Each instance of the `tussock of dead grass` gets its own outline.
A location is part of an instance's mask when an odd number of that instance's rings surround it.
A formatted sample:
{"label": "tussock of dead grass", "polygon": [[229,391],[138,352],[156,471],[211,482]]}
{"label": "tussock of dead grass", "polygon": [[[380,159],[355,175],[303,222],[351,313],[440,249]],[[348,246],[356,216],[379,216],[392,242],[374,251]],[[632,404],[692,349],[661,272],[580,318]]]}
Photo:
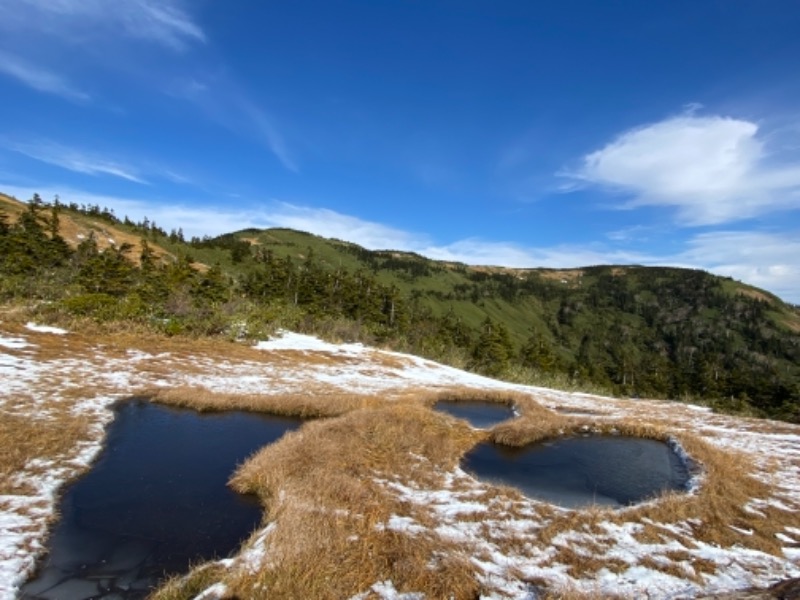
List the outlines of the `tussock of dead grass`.
{"label": "tussock of dead grass", "polygon": [[63,412],[44,420],[32,420],[27,417],[4,413],[0,419],[0,486],[0,494],[9,494],[19,491],[18,486],[13,483],[13,475],[22,471],[32,458],[53,458],[70,454],[79,442],[87,439],[89,422],[84,418]]}
{"label": "tussock of dead grass", "polygon": [[[309,423],[251,458],[230,481],[237,491],[257,493],[268,508],[267,520],[275,525],[267,540],[268,565],[253,573],[237,570],[225,580],[229,587],[239,597],[292,597],[343,598],[369,589],[373,582],[390,579],[400,591],[425,591],[429,598],[474,598],[479,592],[477,568],[469,559],[470,548],[457,546],[433,534],[430,515],[395,498],[376,478],[415,484],[420,489],[437,489],[442,470],[451,470],[470,447],[484,439],[516,445],[569,434],[608,433],[663,440],[674,437],[703,468],[703,484],[695,494],[668,493],[656,501],[621,511],[597,507],[573,511],[556,511],[542,505],[542,526],[532,535],[486,535],[499,551],[512,555],[552,547],[555,536],[573,531],[589,537],[577,544],[558,544],[551,563],[563,564],[574,577],[590,577],[602,568],[623,572],[630,565],[606,554],[615,542],[604,524],[641,523],[636,539],[658,545],[677,540],[688,550],[640,564],[676,576],[696,579],[719,568],[714,562],[692,555],[693,539],[728,547],[739,544],[773,553],[781,551],[774,535],[791,522],[792,514],[765,507],[766,519],[745,511],[743,507],[753,498],[767,497],[769,488],[751,475],[751,467],[742,456],[715,448],[688,433],[672,436],[667,425],[634,420],[590,420],[560,415],[541,407],[529,395],[460,390],[417,394],[413,401],[360,410],[347,399],[335,409],[341,418]],[[493,401],[515,406],[522,416],[500,424],[486,434],[427,409],[438,400]],[[385,528],[391,515],[407,516],[429,530],[414,534]],[[562,588],[548,592],[551,598],[593,598],[595,594]],[[676,524],[692,528],[690,539],[663,525]],[[516,494],[498,490],[498,495],[514,502]],[[745,537],[727,525],[755,532]]]}
{"label": "tussock of dead grass", "polygon": [[541,596],[542,600],[623,600],[625,596],[618,595],[599,590],[600,586],[598,585],[596,590],[589,591],[583,590],[572,584],[567,584],[549,587],[545,582]]}
{"label": "tussock of dead grass", "polygon": [[433,535],[414,535],[385,526],[392,515],[407,515],[410,508],[387,492],[375,478],[387,477],[401,481],[437,480],[436,470],[452,470],[465,450],[475,443],[480,435],[465,425],[455,424],[430,410],[412,405],[397,405],[353,412],[337,419],[311,422],[255,455],[232,477],[231,484],[238,492],[257,493],[269,510],[267,519],[275,525],[268,537],[268,564],[255,574],[239,571],[227,583],[239,597],[345,598],[368,590],[373,583],[390,579],[399,591],[424,591],[428,598],[476,598],[479,591],[475,566],[470,562],[468,551]]}
{"label": "tussock of dead grass", "polygon": [[428,406],[433,406],[436,402],[445,401],[479,402],[496,403],[510,407],[514,407],[519,403],[526,402],[530,397],[525,394],[505,391],[493,390],[478,390],[470,388],[457,388],[449,390],[430,392],[426,393],[422,391],[417,393],[417,400]]}
{"label": "tussock of dead grass", "polygon": [[[375,477],[378,472],[391,477],[410,479],[417,477],[425,462],[442,469],[452,469],[458,462],[462,454],[480,438],[481,434],[464,425],[451,423],[438,414],[415,406],[398,404],[383,408],[359,411],[334,420],[307,423],[298,431],[289,433],[277,443],[262,450],[238,470],[231,483],[237,491],[257,494],[266,498],[284,482],[308,482],[307,469],[312,466],[320,471],[319,476],[335,475],[343,472]],[[308,490],[314,496],[327,491],[313,484]]]}
{"label": "tussock of dead grass", "polygon": [[[532,395],[463,389],[395,391],[385,398],[335,392],[278,396],[217,394],[196,387],[154,390],[157,401],[202,410],[248,410],[306,417],[339,417],[308,424],[254,456],[231,481],[238,490],[259,493],[268,510],[268,520],[275,525],[267,540],[267,564],[257,571],[212,569],[171,583],[168,599],[192,597],[207,584],[222,578],[237,597],[340,598],[367,591],[376,581],[392,580],[400,591],[425,591],[428,598],[474,598],[481,592],[470,550],[435,535],[435,514],[398,498],[378,477],[430,490],[442,489],[442,474],[455,468],[464,452],[483,439],[518,446],[556,436],[588,433],[613,433],[664,440],[672,436],[703,468],[703,486],[694,494],[667,494],[657,501],[621,511],[598,509],[564,511],[538,504],[533,512],[541,525],[515,536],[488,524],[483,533],[501,552],[517,556],[547,550],[559,532],[575,532],[594,537],[581,545],[596,557],[588,562],[584,553],[564,545],[557,557],[576,573],[589,575],[600,567],[621,569],[623,565],[602,559],[614,542],[602,524],[640,523],[635,539],[655,546],[678,540],[690,556],[661,554],[667,561],[693,569],[696,577],[718,571],[719,565],[695,555],[696,540],[725,547],[737,546],[781,554],[776,534],[796,524],[796,514],[760,502],[760,514],[743,510],[753,500],[770,499],[770,487],[754,477],[754,467],[743,455],[717,449],[696,436],[683,433],[672,435],[680,421],[636,419],[614,420],[597,415],[563,415],[543,408]],[[169,338],[136,330],[90,330],[63,336],[38,336],[23,329],[28,313],[3,313],[4,328],[35,338],[36,348],[24,350],[41,358],[93,356],[102,335],[103,356],[123,357],[132,349],[155,354],[166,353],[179,364],[149,364],[146,368],[190,372],[193,363],[198,373],[221,360],[292,364],[302,357],[258,351],[246,346],[218,339]],[[46,424],[9,414],[0,419],[0,447],[13,451],[0,453],[0,494],[10,491],[9,477],[34,457],[63,457],[89,436],[87,423],[66,410],[54,410]],[[522,416],[497,425],[489,432],[476,432],[457,420],[427,409],[437,400],[492,401],[514,406]],[[392,515],[408,517],[428,531],[397,531],[385,526]],[[519,494],[489,486],[481,499],[488,506],[492,492],[505,503],[523,504]],[[596,596],[568,588],[551,592],[547,597],[588,598]],[[784,425],[758,421],[751,424],[753,430],[769,432]],[[680,567],[657,561],[665,573]],[[474,521],[477,515],[464,515],[463,521]],[[515,519],[514,508],[503,515]],[[320,355],[321,363],[336,359]]]}
{"label": "tussock of dead grass", "polygon": [[[674,434],[666,424],[634,420],[590,420],[560,415],[541,408],[523,414],[520,418],[497,425],[488,434],[492,442],[513,446],[520,446],[551,438],[585,433],[621,435],[666,441],[671,439],[677,441],[702,470],[702,483],[698,490],[691,494],[673,492],[662,495],[658,500],[620,511],[596,507],[575,511],[558,512],[537,534],[537,543],[547,547],[558,534],[569,532],[586,532],[601,539],[608,534],[598,526],[602,523],[640,522],[644,526],[635,536],[643,542],[661,544],[674,539],[693,548],[695,540],[723,547],[744,546],[781,557],[781,544],[775,535],[796,520],[796,514],[769,505],[760,510],[764,516],[745,511],[745,506],[754,499],[770,497],[769,486],[755,477],[754,468],[744,455],[732,451],[719,449],[688,433]],[[577,573],[586,574],[602,567],[609,568],[607,560],[588,561],[585,556],[574,549],[560,548],[553,562],[564,564]],[[717,567],[713,562],[694,557],[689,563],[696,573],[714,572]],[[685,524],[691,528],[691,541],[682,537],[659,523]],[[659,570],[666,572],[672,567],[663,566]],[[735,528],[751,532],[743,533]]]}
{"label": "tussock of dead grass", "polygon": [[212,392],[205,389],[186,386],[165,389],[161,388],[143,392],[157,402],[169,405],[201,411],[215,411],[242,410],[305,418],[317,418],[338,416],[355,410],[376,407],[382,402],[379,398],[372,396],[330,393],[322,395],[292,394],[274,395],[244,394],[228,394]]}
{"label": "tussock of dead grass", "polygon": [[519,418],[499,424],[491,430],[491,442],[514,447],[519,447],[552,438],[590,433],[595,434],[610,434],[666,441],[671,435],[665,427],[650,423],[631,420],[593,420],[562,415],[541,406],[529,399],[529,405]]}
{"label": "tussock of dead grass", "polygon": [[[681,434],[679,440],[684,449],[702,465],[703,473],[702,485],[697,493],[691,495],[669,494],[658,502],[645,505],[637,509],[636,516],[657,522],[691,522],[693,537],[707,543],[728,547],[739,544],[775,555],[781,556],[780,543],[774,535],[796,520],[796,514],[772,508],[766,508],[762,517],[745,510],[745,506],[753,499],[770,497],[769,486],[753,476],[753,466],[746,456],[729,450],[719,450],[693,435]],[[731,526],[753,531],[747,536],[735,530]]]}
{"label": "tussock of dead grass", "polygon": [[[727,547],[739,544],[780,556],[780,544],[775,536],[796,517],[789,512],[767,507],[768,518],[763,518],[746,511],[745,507],[751,499],[769,497],[769,487],[753,476],[752,467],[743,455],[730,451],[717,449],[695,436],[684,433],[674,436],[665,428],[655,424],[623,420],[603,423],[584,422],[576,419],[565,419],[561,422],[550,423],[551,430],[537,423],[527,431],[524,423],[512,422],[500,425],[491,432],[492,439],[504,443],[527,443],[531,439],[540,440],[568,434],[591,432],[604,433],[614,432],[622,435],[661,440],[674,438],[702,468],[702,484],[696,493],[690,494],[672,492],[662,495],[657,502],[649,502],[623,511],[595,508],[569,512],[557,516],[540,533],[540,540],[546,542],[562,532],[592,528],[599,522],[622,523],[626,520],[644,523],[644,529],[636,534],[638,539],[662,542],[666,539],[675,539],[675,535],[666,529],[659,527],[658,523],[691,523],[693,538],[712,544]],[[754,531],[751,535],[744,535],[731,527]]]}
{"label": "tussock of dead grass", "polygon": [[193,567],[188,575],[171,577],[164,582],[155,593],[151,594],[148,600],[182,600],[186,598],[193,598],[221,579],[225,571],[224,567],[216,563],[209,563]]}
{"label": "tussock of dead grass", "polygon": [[584,550],[575,544],[568,545],[558,545],[552,561],[559,564],[567,565],[567,570],[571,576],[581,578],[594,575],[598,571],[603,568],[618,573],[623,571],[629,567],[629,564],[619,559],[605,557],[603,552],[599,553]]}

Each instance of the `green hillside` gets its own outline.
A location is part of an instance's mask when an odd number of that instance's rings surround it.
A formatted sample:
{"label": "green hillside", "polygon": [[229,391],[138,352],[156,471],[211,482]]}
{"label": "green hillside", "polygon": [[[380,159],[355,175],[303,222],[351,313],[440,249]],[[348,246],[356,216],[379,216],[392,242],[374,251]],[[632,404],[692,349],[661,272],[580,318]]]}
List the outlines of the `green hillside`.
{"label": "green hillside", "polygon": [[[13,206],[0,204],[0,252],[0,294],[5,301],[38,300],[51,319],[90,318],[99,321],[126,321],[176,334],[260,337],[279,327],[318,333],[324,336],[383,344],[495,376],[531,383],[600,390],[618,394],[701,401],[720,409],[800,421],[800,311],[767,292],[698,270],[629,266],[594,266],[568,270],[486,268],[433,261],[408,252],[370,251],[353,244],[286,229],[245,230],[213,238],[186,240],[180,230],[167,232],[150,222],[133,223],[99,207],[51,205],[39,201]],[[69,241],[61,234],[88,216],[104,224],[109,236],[138,241],[102,247],[93,234]]]}

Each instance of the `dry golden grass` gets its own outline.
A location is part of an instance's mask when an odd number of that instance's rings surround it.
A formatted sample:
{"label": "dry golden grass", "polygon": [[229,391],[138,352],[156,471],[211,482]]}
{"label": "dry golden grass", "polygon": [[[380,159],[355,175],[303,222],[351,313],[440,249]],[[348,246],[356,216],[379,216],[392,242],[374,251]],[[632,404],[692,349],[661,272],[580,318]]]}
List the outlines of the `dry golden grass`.
{"label": "dry golden grass", "polygon": [[194,597],[221,579],[225,570],[221,565],[212,563],[193,566],[188,575],[171,577],[160,586],[158,590],[150,595],[150,600],[180,600],[187,597]]}
{"label": "dry golden grass", "polygon": [[795,312],[787,316],[785,323],[793,332],[800,333],[800,312],[795,308]]}
{"label": "dry golden grass", "polygon": [[[299,431],[287,434],[280,442],[265,449],[243,466],[232,480],[232,484],[237,491],[257,493],[267,499],[283,480],[307,482],[303,476],[298,479],[292,475],[305,476],[308,462],[319,469],[321,474],[336,476],[343,470],[374,476],[377,472],[402,479],[417,477],[421,462],[411,457],[423,457],[436,468],[451,469],[456,465],[464,452],[481,438],[482,434],[461,423],[455,423],[436,413],[413,405],[397,404],[383,408],[359,411],[334,420],[309,422]],[[312,485],[310,489],[315,495],[328,492]]]}
{"label": "dry golden grass", "polygon": [[569,584],[556,586],[550,586],[545,583],[543,587],[543,600],[623,600],[625,596],[613,594],[601,590],[598,584],[595,590],[591,591],[584,591],[573,584]]}
{"label": "dry golden grass", "polygon": [[376,407],[382,402],[379,398],[372,396],[330,393],[317,395],[305,394],[266,395],[252,394],[226,394],[210,392],[204,388],[183,387],[159,388],[150,391],[144,390],[143,394],[150,397],[153,401],[177,407],[190,408],[203,412],[210,411],[242,410],[305,418],[335,417],[356,410]]}
{"label": "dry golden grass", "polygon": [[[346,364],[354,358],[329,354],[266,352],[224,340],[161,336],[132,327],[99,326],[91,322],[72,322],[69,336],[37,335],[24,328],[31,313],[8,306],[0,311],[4,334],[28,336],[36,345],[18,352],[45,361],[70,357],[101,368],[106,359],[126,360],[131,350],[152,355],[131,368],[142,376],[141,393],[151,394],[158,402],[204,410],[238,409],[326,419],[309,423],[253,456],[231,479],[235,489],[259,494],[273,528],[267,540],[268,562],[257,574],[238,568],[201,567],[186,579],[172,580],[158,592],[160,600],[194,597],[201,589],[222,578],[237,597],[340,598],[368,591],[375,582],[391,580],[399,591],[423,591],[430,598],[474,598],[483,592],[474,559],[487,549],[453,542],[435,533],[442,519],[432,508],[401,499],[387,480],[419,490],[440,491],[465,452],[483,440],[518,446],[544,439],[571,434],[611,433],[664,440],[672,436],[703,466],[703,484],[695,494],[667,494],[657,501],[619,511],[595,508],[569,512],[529,501],[512,488],[449,481],[450,491],[484,504],[493,521],[525,519],[532,524],[522,531],[482,522],[481,512],[461,514],[452,522],[474,526],[496,550],[509,556],[533,558],[552,548],[559,533],[579,533],[579,544],[559,544],[550,563],[562,562],[575,577],[584,576],[581,588],[541,589],[550,598],[588,598],[601,596],[586,592],[586,580],[600,569],[623,570],[626,565],[608,553],[615,541],[605,525],[640,524],[634,538],[655,547],[673,543],[643,566],[696,580],[723,567],[697,556],[695,540],[728,548],[739,546],[780,555],[780,543],[775,534],[796,523],[796,514],[762,503],[757,514],[743,509],[752,500],[767,499],[774,493],[749,456],[720,449],[702,440],[703,426],[688,426],[679,406],[665,405],[664,418],[654,419],[652,405],[627,407],[625,419],[599,414],[565,415],[542,407],[533,395],[455,387],[441,390],[397,388],[383,394],[349,394],[330,386],[308,385],[305,393],[284,395],[215,393],[197,386],[163,387],[163,381],[177,381],[179,375],[226,371],[226,365],[268,365],[279,375],[282,366]],[[78,417],[69,409],[89,394],[113,393],[114,389],[61,388],[59,402],[44,402],[48,419],[32,420],[21,415],[30,398],[6,399],[0,429],[0,457],[1,494],[12,491],[12,477],[33,458],[68,457],[78,443],[92,436],[89,419]],[[437,400],[488,401],[515,407],[521,416],[483,432],[470,429],[463,421],[429,410]],[[755,433],[797,433],[789,424],[743,419],[736,426]],[[386,527],[392,515],[411,519],[420,529],[402,532]],[[375,368],[401,368],[403,358],[374,354]],[[703,415],[708,427],[729,424],[727,417]],[[44,370],[37,393],[59,382]],[[616,412],[614,400],[604,406]]]}
{"label": "dry golden grass", "polygon": [[[127,257],[137,265],[140,261],[142,236],[129,233],[112,225],[107,222],[84,215],[76,214],[66,211],[62,211],[59,216],[59,234],[72,248],[76,247],[85,239],[94,234],[99,250],[104,250],[110,247],[119,247],[123,244],[130,244],[131,249]],[[0,192],[0,208],[8,214],[10,223],[16,222],[21,214],[26,208],[26,204],[18,201]],[[154,253],[155,258],[165,261],[174,261],[174,256],[159,245],[149,241],[150,250]]]}
{"label": "dry golden grass", "polygon": [[693,569],[688,568],[682,561],[686,559],[664,560],[659,560],[650,556],[645,556],[639,559],[638,564],[651,570],[660,572],[678,578],[689,578],[695,581],[699,581]]}
{"label": "dry golden grass", "polygon": [[255,575],[239,572],[229,584],[239,597],[344,598],[369,590],[374,583],[391,579],[399,591],[425,591],[428,598],[477,598],[479,587],[467,551],[434,535],[414,535],[385,527],[391,515],[408,515],[410,507],[394,498],[377,479],[386,477],[403,482],[438,479],[437,471],[453,469],[463,452],[481,436],[464,424],[455,423],[427,409],[411,405],[396,404],[385,408],[360,410],[332,420],[311,422],[255,455],[237,471],[230,484],[238,491],[258,494],[268,509],[268,520],[276,525],[269,537],[269,564]]}
{"label": "dry golden grass", "polygon": [[[683,434],[678,439],[688,453],[703,466],[703,483],[695,495],[670,494],[657,503],[648,504],[636,509],[636,516],[656,522],[678,522],[693,519],[692,533],[695,539],[725,547],[741,544],[776,555],[781,555],[780,545],[775,535],[789,525],[796,522],[796,515],[789,511],[783,511],[773,508],[764,508],[765,518],[744,509],[750,500],[767,498],[770,494],[769,486],[754,477],[753,466],[746,456],[736,452],[719,450],[695,436]],[[731,527],[754,531],[751,535],[744,535]]]}
{"label": "dry golden grass", "polygon": [[14,483],[14,475],[22,471],[33,458],[49,458],[70,453],[80,441],[85,440],[88,434],[87,419],[62,411],[45,419],[39,420],[7,413],[3,413],[0,419],[0,459],[0,495],[20,492],[20,484]]}
{"label": "dry golden grass", "polygon": [[25,204],[5,194],[0,193],[0,209],[7,214],[11,222],[15,222],[19,215],[25,208]]}
{"label": "dry golden grass", "polygon": [[540,275],[544,279],[561,281],[562,280],[572,281],[581,277],[584,273],[584,271],[580,269],[559,270],[541,269],[535,269],[534,271]]}
{"label": "dry golden grass", "polygon": [[529,398],[522,411],[521,418],[499,424],[491,430],[491,440],[496,443],[514,447],[519,447],[551,438],[587,433],[602,434],[615,434],[663,441],[670,437],[668,430],[656,424],[631,420],[591,420],[575,416],[563,415],[545,408]]}
{"label": "dry golden grass", "polygon": [[[609,433],[662,440],[672,437],[666,424],[629,420],[589,420],[563,416],[542,407],[528,395],[457,389],[437,392],[420,391],[382,406],[379,398],[346,397],[321,399],[309,407],[307,398],[251,399],[235,407],[299,414],[303,412],[342,417],[309,423],[255,455],[237,471],[230,484],[238,491],[258,494],[267,509],[267,521],[275,525],[267,540],[268,563],[255,574],[236,569],[224,578],[235,596],[341,598],[367,591],[374,582],[391,580],[400,591],[425,591],[429,598],[475,598],[480,592],[477,568],[470,560],[470,546],[459,546],[432,533],[438,522],[424,509],[400,500],[377,480],[383,478],[426,490],[441,487],[441,473],[452,470],[466,451],[482,440],[518,445],[566,434]],[[659,558],[645,559],[640,564],[671,575],[700,581],[701,574],[717,572],[717,564],[691,554],[694,539],[727,547],[739,544],[777,554],[780,549],[774,535],[792,522],[794,514],[765,508],[766,519],[742,509],[750,499],[767,497],[768,487],[751,476],[752,467],[738,454],[717,449],[694,436],[683,433],[673,437],[703,466],[703,487],[694,495],[667,493],[661,500],[620,511],[596,507],[575,511],[556,511],[544,504],[536,508],[542,525],[532,534],[499,534],[488,526],[481,529],[499,551],[513,556],[548,549],[557,535],[574,531],[587,535],[577,544],[558,544],[549,564],[563,564],[573,577],[591,578],[600,568],[623,573],[630,565],[605,553],[615,544],[603,524],[642,523],[636,536],[641,542],[659,545],[675,540],[685,545],[686,552],[673,550]],[[473,431],[460,420],[428,410],[437,400],[490,401],[515,406],[522,416],[485,432]],[[508,505],[511,517],[521,498],[515,490],[491,485],[480,499],[485,505]],[[423,529],[413,534],[384,527],[392,515],[408,516]],[[544,589],[547,598],[589,598],[601,596],[569,588]],[[694,524],[690,539],[660,524]],[[195,402],[199,396],[194,389],[175,392]],[[480,522],[480,515],[465,514],[460,522]],[[755,531],[747,539],[728,525]],[[212,398],[213,409],[224,405]]]}
{"label": "dry golden grass", "polygon": [[[636,535],[641,542],[662,543],[666,539],[675,539],[675,534],[654,524],[692,522],[693,538],[711,544],[727,547],[743,543],[750,547],[780,556],[780,544],[774,535],[797,521],[793,512],[770,508],[763,509],[766,519],[744,509],[750,500],[769,497],[769,486],[754,477],[753,468],[745,456],[735,452],[719,450],[689,433],[674,436],[685,450],[701,465],[703,481],[697,494],[670,493],[663,495],[659,500],[622,511],[597,508],[571,512],[557,516],[539,533],[541,542],[546,543],[561,532],[590,530],[600,521],[616,523],[631,521],[644,523],[644,529]],[[603,433],[615,432],[622,435],[660,440],[670,438],[669,431],[659,425],[625,420],[601,423],[584,422],[573,419],[565,419],[560,424],[557,420],[548,424],[553,428],[548,430],[537,422],[528,431],[521,422],[501,425],[490,433],[493,440],[517,444],[573,433],[588,431]],[[744,535],[731,527],[753,531],[752,535]]]}
{"label": "dry golden grass", "polygon": [[602,552],[583,551],[583,549],[575,544],[556,546],[556,552],[552,558],[552,562],[567,566],[567,571],[572,577],[582,578],[588,576],[592,576],[601,569],[605,568],[618,574],[628,568],[629,564],[621,560],[604,556]]}

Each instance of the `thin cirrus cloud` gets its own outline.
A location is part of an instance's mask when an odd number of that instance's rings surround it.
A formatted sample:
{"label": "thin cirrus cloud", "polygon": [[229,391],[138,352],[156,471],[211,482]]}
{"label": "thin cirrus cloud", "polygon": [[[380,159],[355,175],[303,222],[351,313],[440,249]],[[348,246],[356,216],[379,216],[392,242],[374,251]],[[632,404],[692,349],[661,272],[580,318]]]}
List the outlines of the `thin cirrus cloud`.
{"label": "thin cirrus cloud", "polygon": [[112,3],[102,0],[8,0],[0,10],[8,28],[34,30],[73,43],[93,43],[98,35],[109,34],[156,43],[174,50],[183,51],[193,44],[206,42],[206,36],[203,30],[182,7],[182,2],[175,0],[116,0]]}
{"label": "thin cirrus cloud", "polygon": [[299,168],[282,135],[275,125],[274,120],[267,116],[265,112],[253,104],[248,100],[242,98],[243,106],[246,107],[245,111],[251,122],[256,128],[259,138],[286,169],[295,173],[299,173]]}
{"label": "thin cirrus cloud", "polygon": [[758,124],[745,120],[719,116],[699,116],[689,113],[627,131],[600,149],[584,156],[578,169],[559,173],[568,179],[563,191],[592,187],[602,188],[630,196],[624,207],[661,206],[676,208],[681,223],[692,226],[715,225],[755,217],[775,211],[795,208],[800,194],[800,163],[779,163],[780,156],[768,149]]}
{"label": "thin cirrus cloud", "polygon": [[8,149],[38,161],[53,165],[75,172],[94,176],[109,175],[129,181],[142,184],[148,183],[133,166],[114,161],[46,140],[27,142],[10,141],[6,140],[4,144]]}
{"label": "thin cirrus cloud", "polygon": [[269,150],[285,169],[295,173],[299,173],[299,166],[278,127],[274,118],[256,104],[237,84],[226,75],[217,73],[213,77],[209,74],[207,80],[200,80],[196,78],[180,79],[174,81],[167,91],[168,95],[190,102],[216,123],[237,134],[255,139],[258,143]]}
{"label": "thin cirrus cloud", "polygon": [[[233,80],[222,62],[213,60],[213,51],[205,54],[204,76],[209,82],[200,81],[197,76],[187,79],[186,68],[197,74],[192,50],[209,42],[207,35],[189,9],[197,6],[183,0],[115,0],[112,4],[106,0],[7,0],[0,3],[0,44],[12,44],[19,56],[0,52],[0,71],[39,91],[55,94],[73,101],[89,102],[93,98],[56,73],[55,65],[38,66],[45,56],[68,56],[72,64],[113,69],[116,76],[132,78],[139,88],[147,87],[194,104],[215,122],[240,136],[254,139],[265,148],[289,171],[299,172],[298,163],[281,131],[280,123]],[[167,51],[159,53],[157,61],[151,61],[152,55],[143,55],[135,45],[142,44]],[[103,83],[95,81],[98,96],[103,96]],[[107,62],[106,55],[117,57],[111,68]]]}
{"label": "thin cirrus cloud", "polygon": [[0,72],[15,79],[24,84],[38,91],[56,95],[71,101],[82,103],[90,101],[91,97],[86,93],[76,87],[63,77],[45,68],[40,67],[12,54],[0,50]]}

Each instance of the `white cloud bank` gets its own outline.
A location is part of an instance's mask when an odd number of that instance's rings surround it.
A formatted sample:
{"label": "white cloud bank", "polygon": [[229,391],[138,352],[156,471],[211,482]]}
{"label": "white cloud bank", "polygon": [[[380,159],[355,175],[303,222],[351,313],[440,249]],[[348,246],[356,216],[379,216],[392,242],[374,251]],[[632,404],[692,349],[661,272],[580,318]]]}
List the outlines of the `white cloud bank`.
{"label": "white cloud bank", "polygon": [[707,269],[717,274],[731,277],[768,290],[791,302],[800,305],[800,231],[779,233],[773,232],[739,231],[721,231],[697,235],[690,240],[687,249],[675,258],[674,265],[684,261],[687,265]]}
{"label": "white cloud bank", "polygon": [[665,206],[677,209],[680,220],[687,225],[714,225],[754,217],[774,211],[797,208],[800,201],[800,164],[780,164],[768,150],[757,123],[721,116],[699,116],[689,113],[627,131],[602,148],[585,156],[579,169],[559,174],[573,180],[565,188],[597,186],[631,196],[625,207]]}

